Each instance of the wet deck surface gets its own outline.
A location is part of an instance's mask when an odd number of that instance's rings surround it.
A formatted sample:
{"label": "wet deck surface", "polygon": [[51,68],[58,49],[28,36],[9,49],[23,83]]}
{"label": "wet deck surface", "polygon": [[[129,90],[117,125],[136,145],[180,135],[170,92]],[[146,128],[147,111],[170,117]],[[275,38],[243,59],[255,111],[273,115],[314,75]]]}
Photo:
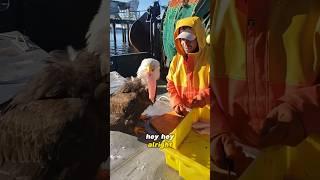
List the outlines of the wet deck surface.
{"label": "wet deck surface", "polygon": [[157,148],[147,148],[146,144],[137,141],[137,138],[120,132],[111,131],[110,134],[110,163],[111,179],[127,180],[147,180],[160,179],[175,180],[180,178],[177,172],[170,168],[165,164],[165,157],[163,153]]}

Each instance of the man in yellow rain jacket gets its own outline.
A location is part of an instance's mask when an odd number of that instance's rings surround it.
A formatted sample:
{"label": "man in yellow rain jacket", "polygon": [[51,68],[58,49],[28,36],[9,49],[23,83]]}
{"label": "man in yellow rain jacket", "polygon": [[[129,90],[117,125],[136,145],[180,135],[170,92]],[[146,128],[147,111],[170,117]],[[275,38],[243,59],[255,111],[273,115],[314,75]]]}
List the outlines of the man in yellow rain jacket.
{"label": "man in yellow rain jacket", "polygon": [[211,157],[215,165],[225,168],[232,162],[233,169],[240,175],[246,168],[250,162],[243,152],[243,148],[237,146],[236,141],[259,149],[276,145],[284,145],[295,146],[304,140],[307,136],[320,133],[320,33],[320,1],[314,0],[303,1],[297,0],[214,0],[212,6],[212,26],[211,30],[212,50],[214,54],[213,62],[212,85],[215,98],[212,108],[213,112],[211,119]]}
{"label": "man in yellow rain jacket", "polygon": [[176,113],[183,115],[187,114],[189,108],[203,107],[210,103],[210,76],[209,51],[206,41],[205,30],[202,25],[201,21],[199,17],[187,17],[176,22],[176,29],[174,33],[175,43],[177,53],[172,60],[167,77],[167,88],[170,98],[172,106]]}

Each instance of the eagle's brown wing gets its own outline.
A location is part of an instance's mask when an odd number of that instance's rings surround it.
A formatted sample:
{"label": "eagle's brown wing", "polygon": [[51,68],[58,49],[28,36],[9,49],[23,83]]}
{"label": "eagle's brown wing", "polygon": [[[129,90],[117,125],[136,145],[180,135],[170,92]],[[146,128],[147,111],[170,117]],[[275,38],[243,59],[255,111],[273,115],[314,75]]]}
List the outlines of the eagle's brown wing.
{"label": "eagle's brown wing", "polygon": [[[47,100],[40,100],[21,105],[17,105],[15,108],[8,111],[0,117],[0,163],[0,175],[1,179],[18,179],[22,177],[30,177],[30,179],[37,179],[37,176],[43,176],[50,166],[48,167],[49,161],[56,161],[65,153],[58,148],[62,148],[60,141],[62,139],[66,140],[75,132],[69,131],[71,133],[67,135],[63,132],[71,126],[76,126],[76,125],[80,119],[80,113],[83,105],[80,99],[71,99]],[[70,140],[69,138],[70,143],[75,144]],[[61,153],[58,156],[57,152]],[[63,133],[65,137],[62,137]]]}
{"label": "eagle's brown wing", "polygon": [[134,81],[129,81],[125,83],[122,87],[111,96],[110,103],[110,126],[111,130],[117,131],[121,131],[127,133],[132,134],[133,127],[136,122],[147,107],[152,104],[148,97],[148,93],[144,85],[142,85],[140,80],[136,80]]}
{"label": "eagle's brown wing", "polygon": [[63,131],[69,123],[79,119],[82,107],[82,103],[80,99],[70,98],[69,99],[49,100],[40,100],[16,106],[14,109],[8,111],[0,117],[0,158],[2,161],[23,162],[39,162],[47,160],[49,158],[46,154],[50,152],[50,146],[54,145],[58,140]]}
{"label": "eagle's brown wing", "polygon": [[35,74],[31,80],[27,84],[13,99],[11,103],[10,101],[9,107],[13,107],[18,104],[21,104],[29,102],[33,100],[55,98],[60,98],[67,97],[70,87],[72,82],[74,69],[71,63],[68,59],[58,59],[61,58],[66,58],[66,56],[61,55],[61,56],[49,58],[46,65],[39,73]]}
{"label": "eagle's brown wing", "polygon": [[18,105],[14,108],[9,110],[0,117],[0,180],[23,179],[29,180],[40,179],[70,179],[89,180],[94,177],[101,162],[106,159],[106,134],[105,121],[103,114],[99,110],[99,104],[95,100],[85,101],[78,98],[67,98],[63,99],[54,99],[38,100],[22,105]]}
{"label": "eagle's brown wing", "polygon": [[100,163],[106,159],[106,141],[105,104],[106,98],[104,94],[105,84],[98,88],[97,87],[102,81],[99,68],[99,62],[96,55],[83,51],[78,54],[75,61],[70,61],[66,55],[62,54],[48,61],[46,67],[31,80],[22,91],[15,96],[12,101],[4,105],[5,110],[1,111],[0,118],[0,179],[29,179],[79,179],[83,180],[92,179]]}

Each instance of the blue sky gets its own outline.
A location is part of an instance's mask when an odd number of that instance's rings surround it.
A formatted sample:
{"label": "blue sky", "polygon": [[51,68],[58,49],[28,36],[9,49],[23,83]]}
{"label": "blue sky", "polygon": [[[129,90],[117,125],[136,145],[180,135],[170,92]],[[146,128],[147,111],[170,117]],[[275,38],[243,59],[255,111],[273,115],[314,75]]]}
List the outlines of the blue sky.
{"label": "blue sky", "polygon": [[[138,10],[147,10],[148,7],[153,4],[154,0],[139,0],[139,5]],[[164,5],[167,6],[168,2],[168,0],[159,0],[160,5]]]}

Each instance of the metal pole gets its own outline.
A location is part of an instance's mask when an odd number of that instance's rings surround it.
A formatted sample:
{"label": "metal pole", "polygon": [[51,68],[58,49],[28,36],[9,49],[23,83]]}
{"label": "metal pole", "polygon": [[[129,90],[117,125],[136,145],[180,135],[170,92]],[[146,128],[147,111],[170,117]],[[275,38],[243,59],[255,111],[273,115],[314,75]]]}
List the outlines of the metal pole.
{"label": "metal pole", "polygon": [[150,20],[149,32],[150,34],[149,33],[150,37],[149,35],[150,50],[150,51],[153,56],[153,52],[152,39],[152,17]]}
{"label": "metal pole", "polygon": [[129,33],[130,27],[129,23],[127,23],[127,30],[128,42],[129,46],[130,44]]}
{"label": "metal pole", "polygon": [[124,44],[126,41],[126,35],[125,28],[123,24],[121,24],[122,28],[122,40]]}
{"label": "metal pole", "polygon": [[116,24],[114,23],[112,23],[113,29],[113,35],[114,41],[115,55],[116,53],[117,46],[116,39]]}

